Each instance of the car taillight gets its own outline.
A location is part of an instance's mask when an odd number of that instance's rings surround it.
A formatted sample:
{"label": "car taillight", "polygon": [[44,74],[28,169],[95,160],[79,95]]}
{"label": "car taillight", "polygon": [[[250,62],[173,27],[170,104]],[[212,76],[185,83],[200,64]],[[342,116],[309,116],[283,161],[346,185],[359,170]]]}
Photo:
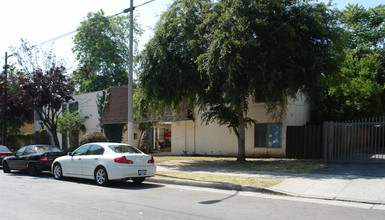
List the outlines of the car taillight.
{"label": "car taillight", "polygon": [[125,156],[121,156],[123,157],[119,157],[114,159],[115,163],[122,163],[133,164],[133,161],[131,160],[127,160]]}
{"label": "car taillight", "polygon": [[43,156],[39,158],[39,162],[43,162],[48,161],[48,160],[47,156]]}
{"label": "car taillight", "polygon": [[148,163],[154,163],[154,159],[152,155],[150,160],[148,160]]}

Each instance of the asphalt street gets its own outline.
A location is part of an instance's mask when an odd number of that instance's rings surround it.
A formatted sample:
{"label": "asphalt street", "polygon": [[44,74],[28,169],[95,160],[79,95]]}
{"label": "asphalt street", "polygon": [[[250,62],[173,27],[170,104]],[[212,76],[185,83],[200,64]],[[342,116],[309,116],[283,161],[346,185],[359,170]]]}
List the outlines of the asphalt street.
{"label": "asphalt street", "polygon": [[134,218],[139,219],[192,219],[385,219],[385,210],[369,204],[298,198],[283,196],[270,195],[252,192],[242,192],[238,191],[152,183],[145,182],[141,185],[136,185],[130,182],[113,182],[109,187],[102,187],[95,185],[93,181],[78,179],[66,179],[62,181],[54,180],[49,173],[45,173],[37,177],[32,177],[22,173],[15,172],[10,174],[0,173],[0,196],[0,210],[2,219],[120,219]]}

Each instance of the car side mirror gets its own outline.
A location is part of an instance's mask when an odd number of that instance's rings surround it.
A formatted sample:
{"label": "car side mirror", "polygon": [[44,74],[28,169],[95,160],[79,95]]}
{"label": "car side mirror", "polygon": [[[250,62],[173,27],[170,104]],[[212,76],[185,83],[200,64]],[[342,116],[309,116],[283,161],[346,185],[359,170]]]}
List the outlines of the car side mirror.
{"label": "car side mirror", "polygon": [[69,156],[73,156],[73,153],[72,152],[68,152],[67,156],[68,155]]}

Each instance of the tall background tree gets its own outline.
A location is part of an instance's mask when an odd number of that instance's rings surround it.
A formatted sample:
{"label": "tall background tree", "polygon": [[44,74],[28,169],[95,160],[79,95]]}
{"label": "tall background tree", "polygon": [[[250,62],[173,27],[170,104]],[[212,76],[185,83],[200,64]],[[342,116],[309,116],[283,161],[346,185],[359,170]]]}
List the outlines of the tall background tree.
{"label": "tall background tree", "polygon": [[[294,0],[224,0],[218,1],[176,0],[163,15],[155,30],[155,35],[146,46],[141,58],[140,87],[144,94],[140,106],[144,109],[145,103],[155,103],[161,107],[165,105],[174,107],[183,102],[193,101],[206,123],[214,122],[228,127],[238,138],[238,161],[245,161],[245,128],[256,120],[247,116],[252,95],[265,101],[268,111],[276,120],[280,119],[285,109],[288,97],[295,97],[299,90],[310,96],[314,91],[313,87],[323,75],[331,74],[337,70],[340,52],[340,39],[341,31],[338,26],[335,14],[323,4],[310,4]],[[166,91],[172,88],[172,92],[160,95],[161,91]],[[162,77],[173,80],[162,81]]]}
{"label": "tall background tree", "polygon": [[340,67],[339,73],[330,77],[324,76],[322,81],[318,84],[324,86],[319,91],[319,96],[312,105],[314,108],[313,121],[318,122],[334,120],[338,121],[343,120],[351,120],[384,115],[385,111],[385,51],[384,47],[385,41],[385,5],[380,5],[374,8],[367,9],[362,6],[349,4],[340,14],[340,21],[346,32],[346,38],[345,49],[346,55],[344,63]]}
{"label": "tall background tree", "polygon": [[[81,93],[104,90],[112,86],[124,85],[128,83],[128,77],[129,51],[128,47],[129,33],[129,20],[128,16],[105,17],[103,10],[93,13],[88,13],[86,19],[79,24],[78,31],[73,40],[74,45],[73,51],[76,55],[79,67],[72,77],[79,93]],[[142,30],[136,23],[134,26],[134,41],[136,45],[138,37],[142,34]]]}

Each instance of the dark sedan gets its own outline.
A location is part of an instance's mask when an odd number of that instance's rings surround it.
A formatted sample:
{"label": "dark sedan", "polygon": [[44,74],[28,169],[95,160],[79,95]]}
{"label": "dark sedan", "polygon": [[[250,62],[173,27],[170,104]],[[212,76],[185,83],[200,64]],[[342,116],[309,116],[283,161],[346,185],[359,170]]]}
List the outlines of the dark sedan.
{"label": "dark sedan", "polygon": [[2,145],[0,145],[0,164],[2,164],[3,159],[8,156],[12,155],[12,153],[6,146]]}
{"label": "dark sedan", "polygon": [[49,171],[51,168],[52,162],[58,157],[66,154],[60,149],[56,147],[48,145],[29,145],[23,147],[17,151],[11,156],[5,157],[3,161],[3,172],[8,174],[12,170],[18,170],[27,171],[29,175],[35,175],[44,170]]}

